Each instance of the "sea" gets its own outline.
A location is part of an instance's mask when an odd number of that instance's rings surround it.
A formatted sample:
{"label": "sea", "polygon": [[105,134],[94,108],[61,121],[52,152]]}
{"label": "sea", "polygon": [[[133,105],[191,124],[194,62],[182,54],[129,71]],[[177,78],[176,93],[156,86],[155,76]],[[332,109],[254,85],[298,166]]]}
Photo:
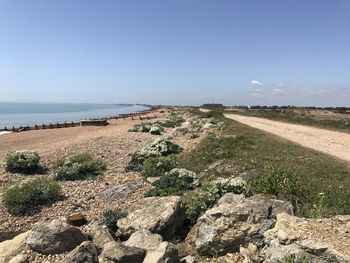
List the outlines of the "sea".
{"label": "sea", "polygon": [[16,127],[29,125],[29,126],[54,123],[73,122],[79,121],[83,119],[105,117],[113,116],[140,111],[149,109],[145,106],[117,104],[104,104],[82,103],[14,103],[0,102],[0,129]]}

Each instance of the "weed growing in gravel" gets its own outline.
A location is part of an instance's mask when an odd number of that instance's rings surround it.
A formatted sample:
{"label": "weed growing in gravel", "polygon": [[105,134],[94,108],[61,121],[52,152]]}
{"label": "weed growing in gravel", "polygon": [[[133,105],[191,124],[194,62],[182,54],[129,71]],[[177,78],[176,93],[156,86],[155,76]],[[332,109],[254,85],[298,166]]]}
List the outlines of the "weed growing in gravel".
{"label": "weed growing in gravel", "polygon": [[55,181],[46,177],[42,177],[32,180],[18,183],[8,187],[4,192],[2,198],[3,203],[6,208],[10,213],[15,214],[23,214],[40,205],[43,205],[57,200],[61,197],[62,191],[60,185]]}
{"label": "weed growing in gravel", "polygon": [[95,159],[90,155],[86,153],[81,153],[72,156],[66,159],[60,159],[56,161],[53,167],[53,171],[55,180],[63,180],[68,181],[90,179],[94,179],[106,169],[105,163],[100,159]]}
{"label": "weed growing in gravel", "polygon": [[33,173],[39,170],[40,169],[40,165],[39,164],[40,158],[37,152],[25,150],[21,150],[23,151],[15,151],[7,153],[4,159],[4,165],[6,170],[13,173],[17,173],[15,172],[27,174]]}

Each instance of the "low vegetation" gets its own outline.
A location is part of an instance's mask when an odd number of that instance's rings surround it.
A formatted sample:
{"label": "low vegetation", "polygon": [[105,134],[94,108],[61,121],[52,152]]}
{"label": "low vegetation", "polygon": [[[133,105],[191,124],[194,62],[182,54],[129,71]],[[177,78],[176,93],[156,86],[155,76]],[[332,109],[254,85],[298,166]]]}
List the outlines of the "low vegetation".
{"label": "low vegetation", "polygon": [[172,170],[173,168],[177,167],[177,161],[175,157],[176,156],[171,155],[170,156],[162,157],[164,156],[158,157],[152,157],[145,160],[143,166],[142,170],[142,174],[145,178],[150,177],[157,177],[162,176],[166,173]]}
{"label": "low vegetation", "polygon": [[53,171],[55,180],[66,181],[80,180],[89,179],[94,179],[106,169],[105,163],[100,159],[95,159],[90,155],[86,153],[80,153],[65,159],[61,159],[57,160],[53,166]]}
{"label": "low vegetation", "polygon": [[283,170],[277,167],[268,167],[265,173],[258,177],[250,181],[251,190],[255,194],[259,193],[268,194],[272,194],[280,198],[290,200],[295,206],[300,202],[299,199],[301,199],[304,192],[303,190],[303,186],[299,183],[299,179],[296,174],[290,171]]}
{"label": "low vegetation", "polygon": [[40,163],[39,165],[40,158],[37,152],[25,150],[21,150],[23,151],[15,151],[7,153],[4,159],[4,164],[5,168],[8,172],[17,173],[30,174],[36,172],[40,169]]}
{"label": "low vegetation", "polygon": [[[234,176],[238,176],[240,173],[254,170],[261,178],[251,181],[249,184],[253,193],[263,192],[276,194],[294,203],[296,207],[296,215],[308,217],[326,217],[339,214],[350,214],[350,168],[348,164],[325,154],[308,149],[278,137],[225,118],[221,111],[212,110],[211,116],[217,121],[225,123],[225,129],[215,134],[208,134],[194,150],[179,157],[179,166],[190,169],[198,174],[203,173],[203,180],[210,180],[213,173],[205,172],[208,167],[219,160],[234,161],[237,167]],[[204,115],[192,109],[192,114]]]}
{"label": "low vegetation", "polygon": [[179,154],[182,150],[180,146],[168,140],[163,139],[159,139],[146,146],[146,147],[138,151],[133,154],[131,159],[127,166],[125,167],[125,171],[140,171],[142,170],[144,161],[149,158],[154,157],[167,156],[173,154]]}
{"label": "low vegetation", "polygon": [[62,191],[60,185],[55,181],[46,177],[42,177],[32,180],[18,183],[8,187],[4,192],[2,196],[2,200],[5,207],[9,212],[16,215],[25,213],[31,210],[36,208],[41,205],[47,204],[55,201],[59,199],[62,195]]}
{"label": "low vegetation", "polygon": [[154,182],[153,185],[154,187],[144,193],[146,197],[155,196],[181,195],[185,192],[194,189],[198,184],[196,178],[196,174],[188,170],[175,168],[168,173],[164,175]]}
{"label": "low vegetation", "polygon": [[195,224],[199,216],[209,209],[217,202],[220,197],[229,192],[237,194],[244,194],[246,191],[246,185],[245,181],[240,178],[230,178],[226,179],[222,178],[217,180],[211,181],[203,185],[199,191],[195,192],[189,196],[186,202],[187,218],[189,224],[191,225]]}
{"label": "low vegetation", "polygon": [[127,212],[121,209],[112,210],[110,209],[104,212],[104,218],[103,222],[110,230],[115,232],[117,230],[117,226],[116,224],[118,220],[127,216]]}

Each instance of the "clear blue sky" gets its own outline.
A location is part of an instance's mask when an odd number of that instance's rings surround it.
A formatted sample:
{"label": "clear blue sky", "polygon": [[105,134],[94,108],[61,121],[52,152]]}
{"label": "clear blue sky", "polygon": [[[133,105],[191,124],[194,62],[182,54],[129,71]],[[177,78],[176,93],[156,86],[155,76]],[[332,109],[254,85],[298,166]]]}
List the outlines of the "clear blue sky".
{"label": "clear blue sky", "polygon": [[221,102],[227,104],[284,104],[307,105],[337,105],[350,106],[350,0],[197,0],[105,0],[101,1],[77,0],[0,0],[0,101],[61,102],[96,102],[100,103],[129,102],[172,104],[198,104],[208,102]]}

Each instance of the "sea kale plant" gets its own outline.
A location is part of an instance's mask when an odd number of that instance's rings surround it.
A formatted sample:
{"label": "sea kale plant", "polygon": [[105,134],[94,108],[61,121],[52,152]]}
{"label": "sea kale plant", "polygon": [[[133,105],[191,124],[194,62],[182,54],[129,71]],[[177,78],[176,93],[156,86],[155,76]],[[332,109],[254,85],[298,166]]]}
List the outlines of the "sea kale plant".
{"label": "sea kale plant", "polygon": [[139,151],[135,152],[132,156],[131,160],[124,170],[129,171],[141,171],[143,167],[143,164],[145,160],[151,157],[155,157],[166,156],[173,154],[177,154],[181,152],[182,150],[180,146],[168,140],[164,139],[160,139],[156,140]]}
{"label": "sea kale plant", "polygon": [[142,170],[142,174],[145,178],[150,177],[159,177],[170,171],[178,165],[177,161],[174,155],[168,155],[170,156],[152,157],[151,157],[145,160],[143,166]]}
{"label": "sea kale plant", "polygon": [[156,196],[182,195],[186,191],[194,189],[197,185],[196,174],[190,171],[183,169],[175,168],[168,173],[161,177],[153,183],[154,187],[145,192],[145,197]]}
{"label": "sea kale plant", "polygon": [[244,194],[246,191],[246,183],[242,178],[236,177],[238,178],[223,178],[213,181],[206,183],[202,187],[199,191],[194,193],[190,196],[186,202],[186,210],[187,220],[190,225],[195,224],[199,216],[207,210],[211,208],[218,200],[222,196],[227,193]]}
{"label": "sea kale plant", "polygon": [[53,166],[53,172],[55,180],[63,180],[68,181],[90,179],[94,179],[106,169],[106,164],[100,159],[95,159],[90,155],[86,153],[80,153],[65,159],[61,159],[57,160]]}
{"label": "sea kale plant", "polygon": [[37,152],[26,150],[22,150],[20,151],[13,151],[6,154],[4,161],[4,166],[7,171],[14,173],[21,173],[28,174],[33,173],[39,170],[40,169],[40,165],[39,164],[40,158]]}
{"label": "sea kale plant", "polygon": [[6,209],[12,214],[18,215],[19,214],[23,214],[38,206],[50,203],[55,201],[59,199],[62,195],[62,191],[60,185],[55,181],[46,177],[40,177],[35,179],[14,184],[6,188],[2,196],[2,201]]}
{"label": "sea kale plant", "polygon": [[155,135],[161,135],[162,131],[164,131],[164,128],[160,125],[148,122],[141,122],[143,123],[136,124],[131,128],[127,131],[132,132],[146,132]]}

